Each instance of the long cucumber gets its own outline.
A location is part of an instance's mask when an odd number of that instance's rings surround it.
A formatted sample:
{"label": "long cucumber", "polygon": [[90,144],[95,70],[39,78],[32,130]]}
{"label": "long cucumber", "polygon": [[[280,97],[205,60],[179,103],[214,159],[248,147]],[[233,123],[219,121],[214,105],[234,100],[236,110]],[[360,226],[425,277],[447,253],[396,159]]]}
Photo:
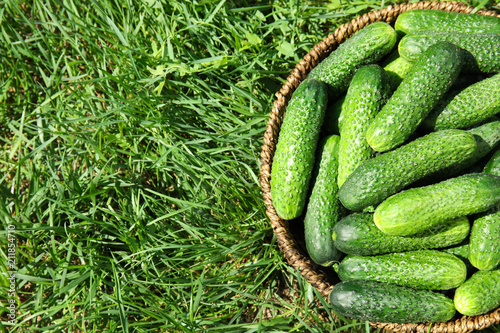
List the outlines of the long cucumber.
{"label": "long cucumber", "polygon": [[426,290],[417,290],[412,288],[390,284],[372,281],[346,281],[335,284],[329,296],[331,306],[336,313],[348,317],[361,320],[377,322],[406,323],[437,322],[445,322],[451,319],[455,315],[456,311],[452,300],[445,296],[437,292]]}
{"label": "long cucumber", "polygon": [[278,215],[284,219],[291,220],[301,215],[304,209],[309,188],[309,184],[314,165],[316,150],[322,123],[327,105],[327,86],[319,80],[308,80],[300,85],[294,93],[287,107],[277,144],[271,172],[271,194],[273,201],[273,205]]}
{"label": "long cucumber", "polygon": [[474,154],[477,146],[476,141],[472,134],[462,130],[448,130],[430,133],[396,149],[386,153],[378,155],[361,163],[350,175],[340,188],[339,197],[345,207],[354,211],[359,211],[370,206],[375,206],[391,195],[401,190],[415,181],[444,168],[459,164]]}
{"label": "long cucumber", "polygon": [[392,196],[382,202],[376,209],[374,213],[374,221],[379,229],[386,234],[404,236],[414,234],[436,225],[457,217],[470,215],[487,211],[500,203],[500,177],[489,174],[479,173],[473,173],[451,178],[438,183],[422,187],[407,189]]}
{"label": "long cucumber", "polygon": [[309,255],[313,261],[319,265],[325,266],[329,266],[340,258],[341,252],[335,247],[331,236],[335,225],[340,219],[343,212],[343,208],[338,198],[338,187],[337,182],[339,142],[340,138],[337,134],[324,138],[319,146],[319,157],[316,166],[311,186],[312,190],[310,195],[304,220],[306,247]]}
{"label": "long cucumber", "polygon": [[349,86],[342,110],[342,120],[343,124],[340,128],[339,169],[338,174],[338,185],[341,186],[347,178],[356,168],[362,161],[370,159],[374,155],[374,151],[366,141],[365,136],[366,129],[378,112],[389,96],[391,91],[387,75],[383,69],[377,65],[367,65],[360,68],[354,76]]}
{"label": "long cucumber", "polygon": [[397,37],[393,28],[388,24],[384,22],[376,22],[369,25],[360,30],[344,42],[327,57],[316,66],[307,76],[308,79],[317,79],[326,83],[329,88],[329,95],[331,99],[336,98],[346,91],[351,80],[357,69],[364,65],[373,63],[379,60],[391,51],[396,43]]}
{"label": "long cucumber", "polygon": [[432,45],[414,64],[391,97],[377,115],[366,131],[366,140],[373,149],[379,152],[384,152],[392,149],[404,143],[415,131],[423,120],[437,104],[459,75],[462,65],[462,53],[458,47],[451,43],[443,42]]}
{"label": "long cucumber", "polygon": [[435,290],[447,290],[459,287],[465,280],[467,276],[467,270],[464,262],[460,259],[452,254],[443,252],[436,250],[421,250],[370,256],[346,256],[336,268],[339,277],[342,281],[359,280],[368,280],[388,283],[420,289]]}

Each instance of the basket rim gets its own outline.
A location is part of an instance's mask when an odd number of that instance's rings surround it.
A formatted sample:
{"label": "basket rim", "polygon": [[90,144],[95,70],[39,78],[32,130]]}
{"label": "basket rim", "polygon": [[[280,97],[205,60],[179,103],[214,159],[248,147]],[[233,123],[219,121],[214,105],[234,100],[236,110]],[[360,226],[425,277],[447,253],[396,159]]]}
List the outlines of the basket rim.
{"label": "basket rim", "polygon": [[[417,9],[439,10],[468,13],[474,12],[475,8],[458,1],[423,1],[419,2],[396,4],[361,15],[340,26],[311,49],[290,73],[280,90],[275,94],[275,98],[265,131],[261,153],[259,178],[267,214],[276,237],[278,245],[288,263],[293,267],[327,300],[333,285],[327,281],[326,276],[323,272],[317,270],[317,266],[300,250],[289,228],[289,223],[278,216],[273,206],[270,191],[271,168],[279,132],[288,101],[295,90],[313,68],[341,44],[359,30],[369,24],[382,21],[393,25],[398,15],[408,10]],[[486,314],[475,316],[463,316],[457,319],[442,323],[387,323],[369,322],[372,326],[396,332],[469,332],[486,328],[494,324],[500,323],[500,306],[496,309]],[[496,16],[500,18],[500,13],[494,10],[482,9],[473,13],[483,15]]]}

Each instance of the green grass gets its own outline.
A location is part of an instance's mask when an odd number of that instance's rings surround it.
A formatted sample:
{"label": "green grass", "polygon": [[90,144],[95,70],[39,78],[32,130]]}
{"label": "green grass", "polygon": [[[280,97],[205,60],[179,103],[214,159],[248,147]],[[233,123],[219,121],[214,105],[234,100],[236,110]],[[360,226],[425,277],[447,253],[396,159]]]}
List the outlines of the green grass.
{"label": "green grass", "polygon": [[9,267],[8,237],[0,237],[2,272],[16,271],[16,326],[8,324],[9,281],[4,273],[0,278],[2,331],[50,332],[369,332],[365,323],[342,319],[336,322],[323,310],[324,302],[297,272],[285,263],[268,222],[258,181],[260,146],[274,96],[296,63],[316,44],[339,25],[360,14],[392,3],[388,1],[235,1],[213,0],[187,1],[115,1],[34,1],[30,2],[0,1],[0,177],[2,236],[7,236],[8,224],[15,228],[15,267]]}

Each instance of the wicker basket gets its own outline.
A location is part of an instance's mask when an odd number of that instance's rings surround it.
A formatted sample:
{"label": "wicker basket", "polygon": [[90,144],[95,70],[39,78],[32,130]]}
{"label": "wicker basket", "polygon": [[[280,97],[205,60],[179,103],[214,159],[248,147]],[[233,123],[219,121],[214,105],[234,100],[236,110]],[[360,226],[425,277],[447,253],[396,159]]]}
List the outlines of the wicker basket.
{"label": "wicker basket", "polygon": [[[414,9],[442,10],[469,13],[475,8],[458,2],[420,2],[401,4],[370,12],[359,17],[337,28],[334,33],[329,35],[312,49],[296,66],[288,77],[286,82],[276,94],[276,98],[268,121],[261,153],[261,160],[260,181],[266,206],[266,211],[278,241],[279,246],[289,264],[298,269],[301,275],[325,297],[328,297],[329,293],[336,282],[334,277],[312,262],[307,256],[304,250],[302,229],[303,225],[293,223],[289,225],[288,221],[282,219],[277,215],[272,203],[270,188],[271,168],[280,129],[287,104],[296,88],[313,68],[340,44],[359,30],[371,23],[383,21],[393,25],[401,12]],[[474,330],[480,330],[500,322],[500,308],[483,315],[471,317],[466,316],[443,323],[426,324],[370,323],[374,327],[396,332],[470,332]],[[499,12],[484,10],[478,10],[477,14],[487,15],[500,17]]]}

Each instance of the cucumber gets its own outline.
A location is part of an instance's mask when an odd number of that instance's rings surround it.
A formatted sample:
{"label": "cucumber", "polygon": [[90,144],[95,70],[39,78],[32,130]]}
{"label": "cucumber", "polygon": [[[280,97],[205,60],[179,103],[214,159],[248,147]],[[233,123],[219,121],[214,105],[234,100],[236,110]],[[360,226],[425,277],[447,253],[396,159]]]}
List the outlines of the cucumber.
{"label": "cucumber", "polygon": [[319,158],[315,168],[315,176],[311,184],[312,188],[304,220],[305,236],[305,241],[307,250],[312,260],[319,265],[324,266],[329,266],[334,262],[340,260],[341,252],[335,248],[331,235],[333,228],[340,218],[343,208],[338,198],[338,188],[337,183],[339,142],[340,138],[337,134],[324,138],[319,146]]}
{"label": "cucumber", "polygon": [[458,76],[462,65],[462,53],[458,47],[450,43],[444,42],[432,45],[412,67],[391,97],[377,115],[366,131],[366,140],[375,151],[384,152],[392,149],[404,143],[417,128],[421,122],[437,104],[444,94],[452,85]]}
{"label": "cucumber", "polygon": [[339,193],[340,200],[347,209],[358,211],[370,206],[375,206],[391,195],[399,191],[417,180],[437,171],[462,162],[474,154],[477,146],[475,138],[469,132],[462,130],[449,130],[430,133],[392,151],[377,156],[360,164],[350,175],[340,188]]}
{"label": "cucumber", "polygon": [[452,100],[465,89],[471,85],[483,80],[485,76],[481,74],[464,74],[460,75],[452,86],[443,96],[436,106],[421,123],[421,129],[426,132],[430,132],[435,130],[436,119],[439,115]]}
{"label": "cucumber", "polygon": [[415,31],[427,30],[442,31],[450,31],[470,33],[500,33],[500,18],[492,16],[487,16],[479,14],[470,14],[438,10],[432,10],[416,9],[401,13],[398,17],[395,24],[395,29],[398,33],[405,34],[411,33]]}
{"label": "cucumber", "polygon": [[500,150],[497,150],[493,155],[488,161],[484,168],[483,172],[495,175],[500,176]]}
{"label": "cucumber", "polygon": [[333,99],[338,97],[347,90],[349,83],[357,69],[363,65],[374,63],[390,52],[396,43],[397,37],[393,28],[388,24],[384,22],[377,22],[368,25],[354,34],[354,35],[341,44],[326,58],[319,63],[307,76],[308,79],[318,79],[328,84],[330,98]]}
{"label": "cucumber", "polygon": [[[460,163],[441,170],[425,179],[423,180],[429,183],[435,183],[459,175],[474,166],[491,152],[500,144],[500,120],[493,118],[489,121],[479,126],[469,129],[468,132],[472,134],[476,140],[477,146],[476,151],[471,156]],[[482,172],[481,168],[476,172]]]}
{"label": "cucumber", "polygon": [[477,269],[470,263],[469,256],[470,254],[469,239],[467,238],[459,244],[444,248],[441,248],[440,251],[441,251],[455,255],[455,256],[463,261],[467,269],[467,276],[470,277],[473,273],[477,271]]}
{"label": "cucumber", "polygon": [[428,120],[433,122],[432,130],[438,130],[456,128],[464,129],[472,127],[477,125],[492,117],[500,111],[500,73],[480,81],[469,86],[456,95],[443,109],[443,110]]}
{"label": "cucumber", "polygon": [[456,289],[454,300],[454,304],[457,311],[462,314],[468,316],[474,316],[484,314],[500,306],[500,270],[495,270],[491,271],[479,271],[473,274],[466,282]]}
{"label": "cucumber", "polygon": [[341,186],[347,178],[362,161],[369,159],[373,156],[374,152],[372,148],[367,144],[364,134],[368,125],[378,112],[390,95],[390,88],[388,78],[384,70],[379,66],[374,64],[370,65],[362,66],[355,74],[349,86],[345,100],[342,109],[342,125],[340,131],[339,167],[338,176],[338,185]]}
{"label": "cucumber", "polygon": [[407,189],[392,196],[385,200],[375,209],[374,216],[375,223],[382,232],[392,235],[404,236],[414,234],[422,231],[451,219],[487,211],[500,203],[500,177],[482,173],[473,173],[451,178],[438,183],[422,187]]}
{"label": "cucumber", "polygon": [[399,85],[410,70],[413,64],[405,59],[399,56],[399,53],[396,51],[391,57],[386,60],[382,65],[388,76],[391,86],[391,90],[396,90]]}
{"label": "cucumber", "polygon": [[333,229],[332,238],[337,249],[346,254],[367,256],[395,252],[402,252],[416,250],[443,248],[461,243],[469,235],[470,229],[470,225],[469,221],[466,217],[462,217],[452,220],[448,223],[440,224],[418,234],[405,237],[388,235],[380,231],[376,226],[373,219],[373,214],[367,213],[352,213],[339,221]]}
{"label": "cucumber", "polygon": [[475,73],[479,72],[486,73],[500,72],[500,33],[494,34],[488,34],[452,33],[439,31],[421,31],[404,36],[398,45],[398,48],[400,56],[410,62],[415,62],[431,45],[441,42],[449,42],[455,44],[462,50],[463,56],[463,62],[462,73]]}
{"label": "cucumber", "polygon": [[271,194],[277,214],[282,218],[288,220],[294,219],[301,215],[304,208],[311,178],[319,135],[327,104],[327,86],[319,80],[307,80],[298,87],[289,101],[279,136],[271,172]]}
{"label": "cucumber", "polygon": [[466,280],[467,272],[464,262],[454,255],[436,250],[421,250],[417,251],[413,251],[372,256],[346,256],[336,268],[340,281],[367,280],[387,283],[410,287],[417,289],[438,290],[446,290],[457,288]]}
{"label": "cucumber", "polygon": [[444,322],[448,321],[455,315],[456,311],[452,300],[445,296],[437,292],[426,290],[417,290],[412,288],[371,281],[344,281],[336,284],[333,288],[329,295],[330,305],[335,312],[340,315],[351,318],[365,321],[380,322],[403,323]]}
{"label": "cucumber", "polygon": [[470,249],[469,262],[475,267],[481,270],[491,270],[500,268],[500,211],[494,210],[493,212],[489,212],[478,217],[474,220],[470,236]]}

